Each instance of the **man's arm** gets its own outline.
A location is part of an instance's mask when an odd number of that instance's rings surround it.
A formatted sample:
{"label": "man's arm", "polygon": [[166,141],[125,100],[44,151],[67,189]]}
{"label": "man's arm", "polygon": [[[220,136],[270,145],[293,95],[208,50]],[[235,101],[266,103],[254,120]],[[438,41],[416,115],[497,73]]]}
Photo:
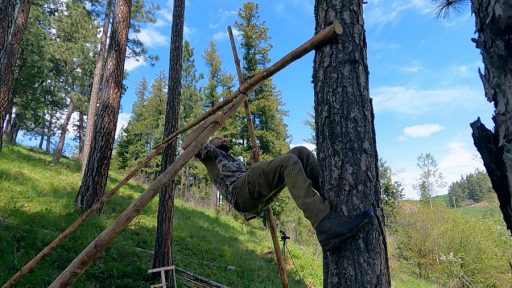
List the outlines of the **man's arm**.
{"label": "man's arm", "polygon": [[181,149],[185,150],[195,141],[200,134],[206,130],[211,123],[216,122],[220,124],[221,124],[223,119],[223,115],[221,114],[215,114],[201,123],[199,126],[186,136],[181,145]]}

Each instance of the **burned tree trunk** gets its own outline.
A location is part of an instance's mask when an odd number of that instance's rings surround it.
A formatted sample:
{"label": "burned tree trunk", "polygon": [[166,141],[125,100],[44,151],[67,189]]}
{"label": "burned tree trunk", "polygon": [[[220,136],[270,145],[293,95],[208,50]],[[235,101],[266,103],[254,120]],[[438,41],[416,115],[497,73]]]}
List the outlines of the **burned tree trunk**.
{"label": "burned tree trunk", "polygon": [[377,216],[354,237],[350,238],[339,248],[330,252],[324,252],[324,287],[390,287],[390,280],[383,214],[380,198],[378,175],[378,163],[372,102],[369,96],[366,44],[362,8],[362,1],[317,0],[315,5],[316,27],[317,32],[335,21],[339,21],[344,31],[335,41],[318,50],[315,54],[313,80],[314,85],[316,133],[318,157],[322,172],[321,181],[321,189],[325,198],[329,200],[332,210],[345,215],[351,215],[367,210],[373,211]]}
{"label": "burned tree trunk", "polygon": [[476,43],[476,47],[480,49],[484,65],[484,73],[480,73],[484,88],[485,95],[488,101],[493,102],[495,109],[495,115],[493,119],[496,126],[493,133],[483,125],[479,119],[471,124],[473,131],[473,140],[483,160],[486,169],[499,200],[502,213],[508,229],[512,232],[512,5],[510,1],[502,0],[493,1],[489,0],[472,0],[472,10],[475,15],[477,38],[472,40]]}
{"label": "burned tree trunk", "polygon": [[[171,39],[169,77],[168,83],[166,115],[164,131],[164,138],[166,138],[178,129],[180,105],[182,64],[183,39],[185,0],[174,0]],[[153,263],[153,268],[162,267],[172,265],[172,237],[174,206],[174,198],[175,186],[173,180],[162,189],[159,195],[159,205],[157,223],[157,233],[155,243],[155,251]],[[166,147],[162,155],[162,160],[161,169],[162,173],[175,161],[177,150],[177,141],[176,139]]]}
{"label": "burned tree trunk", "polygon": [[124,64],[126,55],[127,41],[130,19],[131,0],[116,0],[115,2],[112,31],[108,49],[107,63],[105,69],[105,75],[103,85],[103,96],[100,101],[98,112],[94,126],[94,135],[92,140],[91,149],[80,187],[77,195],[75,199],[75,203],[84,210],[90,208],[95,202],[99,200],[104,193],[106,184],[115,136],[116,126],[119,112],[122,89],[122,85],[124,74]]}

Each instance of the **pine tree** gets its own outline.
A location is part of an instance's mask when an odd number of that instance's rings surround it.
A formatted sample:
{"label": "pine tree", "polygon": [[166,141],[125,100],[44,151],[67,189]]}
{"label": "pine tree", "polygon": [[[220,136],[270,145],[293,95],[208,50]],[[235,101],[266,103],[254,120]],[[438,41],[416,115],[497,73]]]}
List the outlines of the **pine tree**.
{"label": "pine tree", "polygon": [[9,0],[4,0],[0,6],[1,25],[0,36],[2,40],[9,39],[6,43],[9,45],[1,44],[0,51],[0,151],[2,150],[3,138],[3,133],[4,115],[10,95],[14,77],[17,61],[20,51],[21,42],[26,25],[28,21],[30,11],[32,4],[32,0],[22,0],[18,9],[19,10],[13,27],[9,27],[12,25],[12,15],[14,11],[13,2]]}
{"label": "pine tree", "polygon": [[[185,0],[175,0],[173,6],[173,19],[172,24],[169,74],[164,132],[164,138],[169,136],[178,129],[180,107],[182,66],[184,17],[185,7]],[[173,180],[161,189],[159,196],[158,212],[157,221],[157,234],[155,240],[155,245],[153,263],[153,268],[163,267],[172,265],[172,236],[174,209],[174,201],[175,181]],[[177,140],[175,139],[163,150],[161,165],[161,174],[175,161],[177,155]],[[168,277],[171,273],[166,273]]]}
{"label": "pine tree", "polygon": [[346,240],[339,248],[329,252],[324,252],[324,287],[391,287],[383,216],[380,197],[378,169],[378,158],[376,146],[373,108],[369,93],[368,72],[362,1],[357,0],[316,0],[315,7],[316,32],[338,20],[343,28],[343,33],[324,47],[317,49],[314,60],[313,77],[315,104],[315,117],[317,152],[320,168],[323,172],[320,179],[322,196],[330,201],[332,211],[352,215],[365,210],[373,211],[377,216],[353,237]]}
{"label": "pine tree", "polygon": [[[276,156],[286,151],[288,147],[287,140],[287,127],[283,120],[286,113],[282,108],[281,96],[270,79],[260,84],[249,97],[250,106],[254,124],[255,132],[257,138],[264,158]],[[272,47],[265,22],[260,20],[260,17],[257,4],[253,2],[246,2],[238,12],[239,21],[235,22],[235,26],[241,33],[242,41],[241,41],[244,78],[250,78],[264,67],[270,63],[269,52]],[[247,128],[241,130],[243,142],[247,151],[250,144]]]}
{"label": "pine tree", "polygon": [[107,55],[107,63],[103,85],[104,97],[101,98],[98,110],[98,116],[94,128],[94,135],[91,150],[80,188],[75,199],[75,203],[83,209],[89,209],[104,193],[106,182],[108,176],[111,157],[114,140],[122,90],[122,82],[124,74],[124,64],[126,53],[129,26],[130,22],[130,14],[131,0],[116,0],[114,7],[114,16],[111,35]]}

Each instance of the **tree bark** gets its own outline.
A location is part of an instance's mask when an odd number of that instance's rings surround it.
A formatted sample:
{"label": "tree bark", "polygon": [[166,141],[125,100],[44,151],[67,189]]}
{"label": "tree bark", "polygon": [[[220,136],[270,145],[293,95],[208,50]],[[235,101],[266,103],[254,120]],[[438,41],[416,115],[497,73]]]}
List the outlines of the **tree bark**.
{"label": "tree bark", "polygon": [[506,0],[472,0],[472,10],[475,15],[477,39],[472,39],[480,50],[484,66],[484,73],[479,72],[483,83],[485,95],[488,101],[493,102],[495,109],[494,119],[495,127],[494,132],[489,131],[478,119],[471,124],[473,131],[473,140],[481,156],[492,183],[494,189],[497,194],[503,216],[508,229],[512,232],[512,99],[512,4]]}
{"label": "tree bark", "polygon": [[48,122],[47,130],[47,134],[45,151],[46,153],[50,153],[51,149],[51,140],[52,132],[53,116],[51,111],[50,110],[50,114]]}
{"label": "tree bark", "polygon": [[[185,0],[175,0],[173,6],[173,16],[171,36],[170,61],[167,98],[166,117],[164,131],[164,138],[166,138],[178,129],[180,105],[181,91],[182,59],[183,45],[183,36]],[[174,180],[172,180],[160,191],[159,198],[159,203],[157,223],[157,233],[155,241],[155,252],[153,262],[153,268],[157,268],[172,265],[172,237],[174,206]],[[162,155],[161,174],[175,161],[177,152],[177,139],[174,139],[164,150]],[[167,275],[171,276],[168,270]]]}
{"label": "tree bark", "polygon": [[324,287],[391,287],[383,215],[380,197],[378,174],[378,167],[372,103],[369,96],[366,45],[362,8],[362,1],[317,0],[315,4],[316,32],[334,21],[339,21],[344,31],[333,43],[315,51],[313,81],[314,85],[316,133],[318,158],[322,172],[321,181],[321,189],[325,198],[329,200],[332,210],[345,215],[351,215],[367,210],[373,211],[378,216],[368,224],[354,237],[348,239],[340,248],[328,253],[324,252]]}
{"label": "tree bark", "polygon": [[105,69],[105,75],[103,85],[103,97],[101,97],[97,115],[94,127],[94,135],[92,140],[91,147],[80,188],[75,199],[75,203],[83,209],[87,209],[100,199],[104,192],[108,175],[115,135],[116,126],[118,117],[124,72],[124,64],[126,55],[127,41],[130,19],[131,0],[116,0],[114,10],[112,31],[108,49],[107,62]]}
{"label": "tree bark", "polygon": [[78,123],[77,130],[78,135],[77,135],[79,147],[78,145],[78,159],[82,159],[83,148],[84,146],[84,115],[80,110],[78,113]]}
{"label": "tree bark", "polygon": [[94,73],[87,116],[87,125],[83,150],[80,157],[82,164],[82,173],[84,173],[91,147],[91,144],[93,136],[94,124],[95,122],[100,85],[103,73],[105,61],[105,51],[107,47],[107,42],[110,23],[110,15],[112,4],[112,0],[108,0],[106,5],[104,23],[103,23],[101,40]]}
{"label": "tree bark", "polygon": [[60,134],[58,143],[55,149],[52,161],[53,164],[57,164],[60,160],[64,146],[65,142],[65,138],[67,133],[67,128],[74,110],[74,101],[70,99],[69,101],[68,108],[66,115],[62,124],[60,128]]}
{"label": "tree bark", "polygon": [[[2,40],[6,39],[9,40],[0,46],[4,50],[0,52],[0,150],[1,152],[3,142],[2,138],[5,111],[13,81],[17,59],[19,55],[22,37],[29,15],[32,2],[29,0],[22,0],[20,6],[15,25],[12,29],[12,32],[6,31],[4,27],[2,27],[0,32],[5,34],[0,36]],[[4,20],[8,22],[13,20],[9,13],[13,14],[11,6],[11,0],[4,0],[6,5],[2,3],[0,7],[4,11],[0,11],[1,21],[1,26],[5,26],[3,24]],[[5,35],[6,32],[11,35]],[[7,19],[3,19],[4,15]]]}

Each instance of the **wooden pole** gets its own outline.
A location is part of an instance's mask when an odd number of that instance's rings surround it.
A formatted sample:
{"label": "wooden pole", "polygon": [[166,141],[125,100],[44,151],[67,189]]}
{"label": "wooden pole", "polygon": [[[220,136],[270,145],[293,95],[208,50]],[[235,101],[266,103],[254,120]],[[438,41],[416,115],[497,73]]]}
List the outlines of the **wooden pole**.
{"label": "wooden pole", "polygon": [[[158,177],[144,193],[135,201],[104,231],[66,268],[50,287],[68,287],[84,270],[121,232],[131,221],[139,213],[168,181],[183,167],[193,156],[200,148],[202,143],[218,129],[218,125],[212,124],[168,169]],[[342,30],[341,25],[336,22],[321,31],[309,40],[285,56],[268,68],[262,70],[253,77],[241,85],[238,90],[224,100],[223,102],[219,103],[188,126],[177,131],[163,142],[161,145],[165,145],[170,142],[172,138],[196,125],[216,112],[235,101],[226,112],[231,111],[230,113],[242,103],[245,97],[238,97],[246,94],[258,84],[272,76],[296,60],[340,34]],[[158,154],[156,148],[146,159]]]}
{"label": "wooden pole", "polygon": [[[288,288],[288,281],[285,267],[281,252],[280,247],[277,236],[276,222],[273,216],[272,208],[269,205],[266,209],[268,219],[269,227],[270,232],[273,244],[276,257],[276,260],[283,288]],[[255,162],[259,162],[259,150],[256,137],[255,136],[254,128],[250,111],[247,97],[244,102],[244,109],[247,121],[249,135],[251,139],[252,148],[258,152],[254,154],[255,158]],[[239,84],[242,85],[243,83],[243,75],[241,69],[235,42],[232,31],[231,26],[228,26],[227,28],[231,44],[232,51],[237,73],[238,77]]]}

